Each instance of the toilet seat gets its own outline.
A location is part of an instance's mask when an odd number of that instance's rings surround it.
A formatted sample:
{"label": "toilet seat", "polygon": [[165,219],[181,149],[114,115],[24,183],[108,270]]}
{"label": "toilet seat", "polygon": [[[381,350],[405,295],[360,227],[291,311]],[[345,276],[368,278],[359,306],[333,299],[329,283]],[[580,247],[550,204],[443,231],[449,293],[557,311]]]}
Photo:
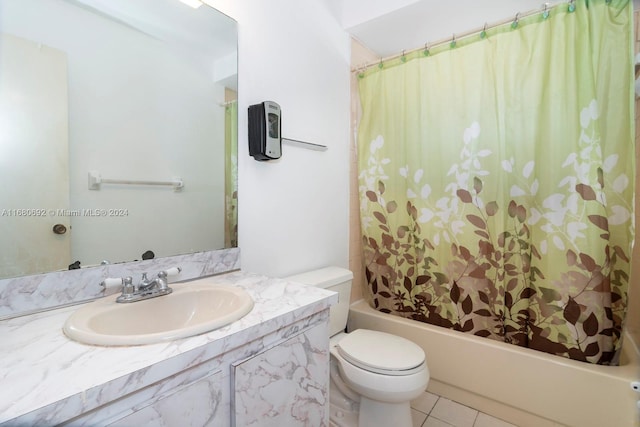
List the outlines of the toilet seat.
{"label": "toilet seat", "polygon": [[364,329],[357,329],[343,337],[337,344],[336,348],[340,356],[350,363],[364,370],[385,375],[396,376],[412,375],[424,369],[425,357],[424,351],[416,344],[402,337],[382,332]]}

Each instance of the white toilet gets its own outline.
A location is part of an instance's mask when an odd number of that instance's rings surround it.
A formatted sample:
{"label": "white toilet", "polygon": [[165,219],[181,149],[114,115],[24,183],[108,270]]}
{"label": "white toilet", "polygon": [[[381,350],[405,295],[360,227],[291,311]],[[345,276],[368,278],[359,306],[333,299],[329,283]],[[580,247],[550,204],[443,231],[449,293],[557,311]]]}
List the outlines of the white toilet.
{"label": "white toilet", "polygon": [[330,421],[332,426],[345,427],[412,427],[410,401],[425,392],[429,379],[429,374],[423,350],[416,344],[404,338],[381,332],[363,329],[353,331],[348,334],[344,332],[347,323],[351,286],[353,275],[351,271],[336,267],[329,267],[288,277],[286,280],[324,288],[339,293],[339,303],[331,307],[330,316],[330,342],[331,362],[330,371],[331,379],[330,398],[331,406]]}

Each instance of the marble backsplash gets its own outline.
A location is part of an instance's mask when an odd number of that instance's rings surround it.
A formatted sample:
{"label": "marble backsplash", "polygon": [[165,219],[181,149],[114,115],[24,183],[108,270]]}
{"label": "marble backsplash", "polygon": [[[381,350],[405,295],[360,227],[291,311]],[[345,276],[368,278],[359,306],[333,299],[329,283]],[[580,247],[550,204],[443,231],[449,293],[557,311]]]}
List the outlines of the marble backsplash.
{"label": "marble backsplash", "polygon": [[232,248],[133,262],[106,265],[88,268],[4,279],[0,280],[0,320],[102,297],[114,292],[106,292],[100,283],[105,279],[132,276],[135,283],[139,281],[143,272],[148,272],[151,279],[160,271],[179,266],[182,270],[179,275],[170,277],[169,282],[184,281],[240,269],[240,248]]}

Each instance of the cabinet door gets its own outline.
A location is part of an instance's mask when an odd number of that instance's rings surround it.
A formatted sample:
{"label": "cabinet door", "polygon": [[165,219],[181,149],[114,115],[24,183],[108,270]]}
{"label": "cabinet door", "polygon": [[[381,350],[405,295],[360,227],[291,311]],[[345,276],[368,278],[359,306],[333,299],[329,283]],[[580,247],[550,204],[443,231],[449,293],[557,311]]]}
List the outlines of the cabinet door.
{"label": "cabinet door", "polygon": [[328,426],[329,344],[328,333],[328,325],[326,322],[309,329],[293,337],[250,358],[232,365],[233,384],[232,399],[232,425],[237,427],[254,426],[267,427]]}
{"label": "cabinet door", "polygon": [[180,389],[129,415],[109,425],[116,427],[123,427],[127,426],[136,427],[225,427],[229,425],[228,418],[217,416],[221,405],[222,395],[222,372],[216,372]]}
{"label": "cabinet door", "polygon": [[115,398],[106,404],[59,424],[59,427],[128,426],[137,427],[144,425],[163,426],[204,426],[229,427],[230,421],[229,408],[229,376],[208,361],[177,373],[129,394],[119,396],[117,387],[107,392]]}

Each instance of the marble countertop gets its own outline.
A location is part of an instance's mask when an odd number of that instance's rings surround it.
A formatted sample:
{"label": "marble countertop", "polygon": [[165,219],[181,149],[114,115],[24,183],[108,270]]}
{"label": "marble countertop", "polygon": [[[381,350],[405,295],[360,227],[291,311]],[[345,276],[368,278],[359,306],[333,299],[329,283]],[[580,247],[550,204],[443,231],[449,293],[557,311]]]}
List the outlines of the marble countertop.
{"label": "marble countertop", "polygon": [[68,339],[62,332],[63,323],[79,305],[7,320],[0,322],[0,424],[27,414],[39,419],[43,413],[53,411],[67,413],[72,416],[126,394],[166,377],[167,373],[195,365],[277,330],[282,327],[326,309],[337,302],[337,294],[326,290],[243,272],[232,272],[216,277],[216,283],[234,285],[244,289],[253,297],[255,305],[252,311],[241,319],[222,328],[203,334],[170,342],[149,345],[122,347],[104,347],[85,345]]}

